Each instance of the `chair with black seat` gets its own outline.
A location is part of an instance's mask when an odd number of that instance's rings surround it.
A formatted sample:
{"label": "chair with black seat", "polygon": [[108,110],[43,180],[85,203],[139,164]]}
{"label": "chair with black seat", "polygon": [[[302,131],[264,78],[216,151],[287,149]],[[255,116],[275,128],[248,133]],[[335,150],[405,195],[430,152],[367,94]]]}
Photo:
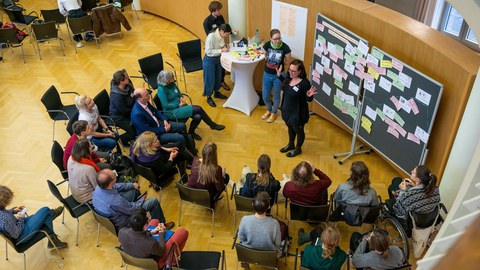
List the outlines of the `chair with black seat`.
{"label": "chair with black seat", "polygon": [[35,235],[32,238],[26,241],[22,240],[23,241],[16,241],[8,235],[0,231],[0,235],[5,239],[6,243],[5,247],[6,255],[6,260],[8,260],[8,248],[7,243],[18,253],[22,253],[24,260],[24,270],[27,270],[26,263],[26,256],[25,252],[31,247],[45,238],[46,238],[53,244],[55,249],[63,261],[64,257],[63,256],[54,243],[48,234],[49,229],[44,225],[40,229],[31,233],[31,235]]}
{"label": "chair with black seat", "polygon": [[[63,179],[58,183],[56,185],[58,186],[66,182],[68,183],[69,178],[68,177],[68,171],[64,168],[63,163],[63,159],[64,151],[61,145],[56,141],[54,141],[51,150],[51,156],[52,162],[56,165],[59,170],[61,174]],[[67,195],[69,195],[69,189],[67,184]]]}
{"label": "chair with black seat", "polygon": [[244,197],[239,195],[239,194],[235,194],[233,195],[236,207],[236,210],[234,214],[234,228],[233,232],[237,231],[236,230],[236,223],[237,225],[236,219],[237,213],[241,212],[246,213],[254,213],[253,205],[254,199],[255,198]]}
{"label": "chair with black seat", "polygon": [[79,116],[79,112],[77,111],[69,120],[66,126],[66,129],[70,136],[72,136],[74,133],[73,129],[73,125],[77,120],[78,122]]}
{"label": "chair with black seat", "polygon": [[[60,13],[59,9],[54,9],[50,10],[40,10],[41,15],[44,21],[47,22],[54,21],[56,24],[58,31],[59,29],[60,34],[62,37],[63,39],[63,33],[60,27],[60,25],[65,24],[66,26],[66,18]],[[67,32],[69,36],[70,34],[70,33],[67,28]]]}
{"label": "chair with black seat", "polygon": [[441,208],[446,215],[448,212],[444,204],[440,202],[432,211],[425,213],[421,213],[409,212],[409,215],[412,222],[412,229],[413,249],[415,258],[420,258],[424,250],[429,243],[430,237],[433,231],[439,220],[443,220],[440,214],[440,210]]}
{"label": "chair with black seat", "polygon": [[287,226],[291,220],[304,221],[311,223],[323,223],[328,221],[330,210],[330,206],[328,203],[324,205],[303,205],[291,202],[289,203],[290,207],[290,218],[287,218],[287,210],[289,200],[286,197],[285,204],[285,217],[287,220]]}
{"label": "chair with black seat", "polygon": [[35,11],[33,11],[27,14],[24,13],[25,9],[19,6],[15,5],[12,5],[7,7],[3,7],[3,9],[7,15],[8,15],[11,22],[17,25],[23,26],[27,26],[31,24],[34,20],[38,19],[39,17],[38,13]]}
{"label": "chair with black seat", "polygon": [[133,0],[120,0],[121,7],[119,8],[123,9],[128,6],[130,5],[131,6],[133,11],[134,11],[137,18],[138,19],[139,19],[136,8],[134,4]]}
{"label": "chair with black seat", "polygon": [[93,8],[97,7],[97,1],[95,0],[82,0],[82,4],[81,9],[86,12],[90,12]]}
{"label": "chair with black seat", "polygon": [[[78,34],[80,34],[79,35],[88,33],[92,35],[95,40],[97,47],[97,49],[99,49],[99,45],[98,40],[93,29],[93,23],[91,17],[88,15],[85,16],[77,18],[68,18],[66,23],[70,26],[69,27],[72,32],[72,37]],[[73,43],[75,50],[76,54],[77,52],[77,48],[75,43]]]}
{"label": "chair with black seat", "polygon": [[185,89],[188,92],[185,73],[196,72],[194,71],[203,70],[202,59],[201,52],[202,54],[201,43],[200,39],[195,39],[197,40],[193,40],[177,43],[178,51],[177,55],[180,59],[182,68],[181,69],[182,74],[183,72],[183,77]]}
{"label": "chair with black seat", "polygon": [[130,265],[137,267],[141,269],[152,270],[158,270],[158,265],[156,261],[154,259],[150,258],[140,258],[132,256],[124,252],[120,247],[116,247],[115,249],[119,252],[123,261],[127,266]]}
{"label": "chair with black seat", "polygon": [[172,270],[209,270],[226,269],[225,251],[220,252],[212,251],[182,251],[179,257],[180,258],[176,266],[172,266]]}
{"label": "chair with black seat", "polygon": [[160,198],[159,198],[161,201],[161,192],[163,187],[164,187],[174,179],[174,174],[178,173],[178,169],[175,167],[173,167],[168,171],[158,176],[157,177],[152,169],[139,164],[136,162],[134,162],[134,168],[136,173],[144,178],[149,181],[154,188],[155,190],[159,190],[160,192]]}
{"label": "chair with black seat", "polygon": [[[63,105],[62,100],[61,102],[60,96],[56,88],[52,85],[44,94],[41,99],[41,101],[45,106],[50,117],[53,121],[53,130],[52,141],[56,140],[54,136],[55,134],[55,125],[56,121],[68,121],[76,113],[78,113],[78,110],[74,104],[70,105]],[[64,93],[74,93],[72,92],[61,92]]]}
{"label": "chair with black seat", "polygon": [[102,91],[93,98],[94,103],[96,104],[99,112],[99,114],[108,126],[112,126],[118,134],[118,129],[114,121],[109,115],[110,98],[106,89],[103,89]]}
{"label": "chair with black seat", "polygon": [[235,247],[237,255],[237,269],[238,267],[238,263],[245,263],[257,265],[274,269],[278,269],[277,266],[277,250],[261,250],[247,247],[239,243],[235,243]]}
{"label": "chair with black seat", "polygon": [[42,59],[39,43],[40,43],[51,40],[52,39],[57,39],[59,42],[62,52],[63,56],[65,56],[64,47],[64,43],[63,45],[62,40],[59,36],[58,33],[58,29],[56,25],[56,22],[52,21],[48,22],[40,23],[36,23],[32,24],[33,37],[35,38],[39,56],[41,61]]}
{"label": "chair with black seat", "polygon": [[3,63],[4,61],[3,47],[2,45],[4,44],[9,45],[12,49],[12,54],[13,52],[13,47],[21,47],[22,51],[22,54],[24,63],[26,63],[23,45],[23,43],[22,43],[24,39],[20,40],[18,40],[17,35],[14,29],[6,28],[4,29],[0,28],[0,49],[2,60]]}
{"label": "chair with black seat", "polygon": [[150,86],[150,90],[154,91],[158,89],[158,85],[157,78],[159,73],[164,69],[163,58],[162,53],[158,53],[153,55],[152,55],[139,59],[138,58],[138,62],[140,67],[140,72],[145,82]]}
{"label": "chair with black seat", "polygon": [[[64,199],[57,187],[52,181],[48,180],[47,181],[48,185],[51,192],[64,206],[69,212],[72,217],[77,219],[76,245],[78,246],[79,221],[79,218],[90,210],[90,208],[87,203],[80,203],[75,200],[72,195],[69,196],[65,198]],[[63,211],[62,218],[62,224],[64,224],[64,215],[65,211]]]}
{"label": "chair with black seat", "polygon": [[91,210],[95,220],[97,221],[97,242],[96,246],[98,247],[99,246],[100,226],[101,225],[107,229],[107,231],[108,231],[116,237],[117,237],[118,233],[117,229],[112,221],[106,217],[105,217],[101,215],[92,208]]}

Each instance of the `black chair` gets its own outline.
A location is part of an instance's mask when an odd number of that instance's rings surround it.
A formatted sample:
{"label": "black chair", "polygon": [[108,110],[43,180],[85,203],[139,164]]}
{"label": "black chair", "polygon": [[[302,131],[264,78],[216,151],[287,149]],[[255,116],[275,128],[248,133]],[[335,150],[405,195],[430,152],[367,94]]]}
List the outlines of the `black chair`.
{"label": "black chair", "polygon": [[91,210],[95,220],[97,221],[97,242],[96,246],[98,247],[99,246],[100,226],[101,225],[107,229],[107,230],[117,238],[118,233],[117,229],[112,221],[106,217],[105,217],[101,215],[92,208]]}
{"label": "black chair", "polygon": [[[64,168],[63,163],[63,159],[64,151],[61,145],[56,141],[54,141],[51,150],[51,156],[52,162],[56,165],[60,172],[62,176],[63,180],[56,184],[57,186],[66,182],[68,183],[68,171]],[[67,195],[69,194],[69,190],[67,187]]]}
{"label": "black chair", "polygon": [[234,228],[233,233],[235,233],[236,229],[236,223],[237,225],[236,219],[237,213],[241,212],[246,213],[254,213],[253,204],[254,198],[245,197],[241,196],[238,194],[234,194],[233,197],[235,202],[236,210],[234,214]]}
{"label": "black chair", "polygon": [[96,0],[82,0],[82,4],[81,9],[86,12],[90,12],[93,8],[97,7]]}
{"label": "black chair", "polygon": [[175,167],[173,167],[168,171],[158,176],[157,177],[152,169],[139,164],[136,162],[134,162],[134,167],[136,174],[141,176],[150,182],[152,186],[153,186],[155,190],[160,191],[159,200],[161,200],[161,190],[174,179],[174,175],[178,173],[178,169]]}
{"label": "black chair", "polygon": [[[92,35],[95,40],[97,46],[97,50],[99,47],[98,38],[97,38],[93,29],[93,23],[91,17],[88,15],[78,18],[68,18],[66,23],[70,26],[69,27],[72,32],[72,36],[74,36],[78,34],[83,34],[88,33]],[[77,48],[75,43],[73,43],[75,50],[76,54],[77,52]]]}
{"label": "black chair", "polygon": [[64,47],[64,43],[63,45],[62,40],[59,36],[58,33],[58,29],[56,25],[56,22],[52,21],[48,22],[42,23],[36,23],[32,24],[33,35],[36,41],[36,43],[40,60],[42,60],[41,52],[40,50],[39,43],[40,43],[51,40],[52,39],[57,39],[59,42],[62,52],[63,56],[65,56]]}
{"label": "black chair", "polygon": [[128,6],[131,5],[133,11],[134,11],[137,18],[138,19],[139,19],[136,8],[133,2],[133,0],[122,0],[120,1],[121,5],[121,9],[123,9]]}
{"label": "black chair", "polygon": [[158,84],[157,80],[158,74],[164,69],[163,58],[162,53],[159,53],[139,59],[138,58],[138,62],[140,67],[140,72],[145,82],[149,85],[151,90],[153,91],[158,89]]}
{"label": "black chair", "polygon": [[[80,217],[89,211],[90,211],[90,208],[87,203],[83,203],[81,204],[74,199],[71,195],[65,198],[64,199],[57,187],[54,183],[49,180],[47,180],[48,185],[51,192],[65,207],[69,212],[72,217],[77,219],[76,245],[78,246],[79,219]],[[62,218],[62,225],[64,222],[64,212],[66,211],[63,211]]]}
{"label": "black chair", "polygon": [[103,89],[102,91],[93,98],[94,103],[96,104],[100,115],[105,122],[108,126],[112,126],[118,134],[118,129],[114,121],[109,115],[110,98],[106,89]]}
{"label": "black chair", "polygon": [[207,270],[226,269],[225,251],[220,252],[210,251],[182,251],[179,257],[178,265],[172,267],[172,270]]}
{"label": "black chair", "polygon": [[[26,256],[25,252],[31,247],[45,238],[46,238],[52,243],[54,243],[50,237],[47,232],[49,230],[44,224],[40,229],[31,233],[31,235],[35,235],[32,238],[26,241],[21,241],[17,242],[12,238],[8,235],[0,231],[0,236],[5,239],[6,243],[5,247],[6,255],[6,260],[8,260],[8,250],[7,243],[18,253],[22,253],[24,260],[24,270],[27,270],[26,263]],[[54,244],[54,248],[63,260],[64,258],[62,254]]]}
{"label": "black chair", "polygon": [[[53,9],[51,10],[40,10],[41,15],[44,21],[47,22],[54,21],[56,24],[58,31],[59,29],[60,34],[62,37],[63,39],[63,35],[60,25],[65,24],[66,24],[66,18],[60,13],[59,9]],[[67,32],[70,36],[70,33],[67,28]]]}
{"label": "black chair", "polygon": [[238,243],[235,243],[235,247],[237,255],[237,267],[239,262],[242,263],[247,263],[261,266],[270,268],[277,269],[277,250],[261,250],[250,248]]}
{"label": "black chair", "polygon": [[30,25],[33,21],[39,18],[39,16],[37,12],[33,11],[27,14],[24,14],[25,9],[19,6],[15,5],[12,5],[7,7],[3,7],[3,9],[7,15],[8,15],[11,22],[21,26],[26,26]]}
{"label": "black chair", "polygon": [[431,240],[431,235],[435,228],[435,226],[443,220],[440,215],[440,210],[441,208],[446,215],[448,212],[442,202],[431,211],[426,213],[419,213],[409,212],[409,215],[412,222],[412,226],[413,252],[416,259],[420,258],[423,253],[424,249],[428,246]]}
{"label": "black chair", "polygon": [[186,79],[184,74],[200,70],[203,70],[202,59],[201,52],[202,54],[201,43],[200,39],[195,40],[181,42],[177,44],[178,50],[178,57],[180,58],[182,67],[181,71],[183,74],[184,85],[187,92],[188,92],[187,87]]}
{"label": "black chair", "polygon": [[[0,49],[2,60],[3,63],[4,61],[3,46],[2,47],[3,44],[10,45],[11,48],[16,47],[21,47],[22,51],[22,55],[23,57],[24,63],[26,63],[23,45],[23,43],[22,43],[24,39],[20,40],[18,40],[15,30],[6,28],[7,29],[1,29],[0,27]],[[13,54],[13,50],[12,48],[12,52]]]}
{"label": "black chair", "polygon": [[115,249],[120,253],[122,259],[125,264],[130,265],[137,267],[141,269],[152,270],[158,270],[158,265],[156,261],[151,258],[140,258],[132,256],[124,252],[120,247],[116,247]]}
{"label": "black chair", "polygon": [[79,112],[77,111],[69,120],[66,126],[66,129],[70,136],[72,136],[74,133],[73,128],[73,124],[77,121],[78,121],[79,116]]}
{"label": "black chair", "polygon": [[[41,101],[45,106],[50,117],[53,121],[53,130],[52,141],[56,140],[54,136],[55,134],[55,125],[56,121],[68,121],[76,113],[78,113],[78,110],[75,105],[63,105],[62,100],[61,102],[60,96],[56,88],[52,85],[44,94],[41,99]],[[72,92],[61,92],[64,93],[74,93]]]}

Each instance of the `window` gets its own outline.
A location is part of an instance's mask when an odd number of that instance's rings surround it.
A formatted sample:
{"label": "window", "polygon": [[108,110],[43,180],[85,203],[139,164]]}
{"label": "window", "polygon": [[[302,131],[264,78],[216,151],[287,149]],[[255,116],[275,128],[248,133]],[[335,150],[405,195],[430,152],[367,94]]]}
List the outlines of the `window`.
{"label": "window", "polygon": [[477,40],[474,35],[471,29],[463,18],[463,16],[452,6],[448,3],[445,3],[443,14],[441,20],[440,31],[448,35],[462,43],[467,46],[477,51],[480,51]]}

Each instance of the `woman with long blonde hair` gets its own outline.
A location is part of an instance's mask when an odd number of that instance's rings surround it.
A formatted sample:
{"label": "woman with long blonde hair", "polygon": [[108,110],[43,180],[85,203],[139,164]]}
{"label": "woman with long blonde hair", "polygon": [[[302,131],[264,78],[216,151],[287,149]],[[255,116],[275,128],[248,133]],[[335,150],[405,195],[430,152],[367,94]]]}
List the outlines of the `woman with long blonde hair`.
{"label": "woman with long blonde hair", "polygon": [[202,149],[202,158],[195,157],[192,163],[191,175],[189,177],[188,186],[193,188],[209,190],[208,191],[210,195],[212,209],[215,202],[224,190],[226,185],[229,181],[229,175],[227,174],[225,169],[218,165],[217,148],[216,144],[212,142],[208,142]]}
{"label": "woman with long blonde hair", "polygon": [[302,267],[306,267],[312,269],[318,269],[332,270],[341,269],[341,268],[347,257],[345,252],[338,247],[341,237],[338,228],[329,226],[322,232],[321,237],[316,239],[315,243],[308,245],[305,249],[302,257],[301,264]]}

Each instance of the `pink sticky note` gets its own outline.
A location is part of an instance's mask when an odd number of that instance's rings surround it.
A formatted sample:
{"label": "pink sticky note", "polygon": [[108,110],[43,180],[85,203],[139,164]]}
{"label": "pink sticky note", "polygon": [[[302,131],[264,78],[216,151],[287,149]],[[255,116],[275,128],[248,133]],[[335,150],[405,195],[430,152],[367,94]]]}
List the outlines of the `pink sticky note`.
{"label": "pink sticky note", "polygon": [[407,101],[407,102],[412,109],[412,110],[415,115],[419,113],[419,110],[416,104],[416,103],[413,98],[412,98]]}
{"label": "pink sticky note", "polygon": [[323,53],[325,56],[328,52],[328,49],[326,43],[327,42],[323,42],[322,45],[323,49]]}
{"label": "pink sticky note", "polygon": [[348,114],[349,112],[348,108],[342,108],[342,110],[341,110],[344,114]]}
{"label": "pink sticky note", "polygon": [[385,117],[385,118],[384,122],[391,127],[395,129],[395,125],[396,123],[388,117]]}
{"label": "pink sticky note", "polygon": [[318,71],[314,70],[312,70],[312,75],[315,77],[320,78],[320,75]]}
{"label": "pink sticky note", "polygon": [[313,76],[312,79],[317,85],[320,85],[320,81],[318,77]]}
{"label": "pink sticky note", "polygon": [[324,30],[324,25],[320,23],[316,23],[316,29],[320,30],[322,33]]}
{"label": "pink sticky note", "polygon": [[337,58],[343,60],[343,54],[341,52],[337,51],[335,51],[335,56],[336,54]]}
{"label": "pink sticky note", "polygon": [[330,53],[329,56],[330,59],[336,63],[338,61],[338,57],[334,54]]}
{"label": "pink sticky note", "polygon": [[320,58],[322,54],[322,52],[319,47],[316,47],[314,50],[315,55],[319,56]]}
{"label": "pink sticky note", "polygon": [[334,63],[332,63],[332,69],[335,71],[340,72],[340,68],[338,67],[339,66]]}
{"label": "pink sticky note", "polygon": [[340,70],[340,73],[344,80],[347,80],[348,76],[348,75],[344,70]]}
{"label": "pink sticky note", "polygon": [[390,99],[394,105],[397,111],[399,111],[402,107],[401,103],[398,100],[395,96],[392,96]]}
{"label": "pink sticky note", "polygon": [[395,129],[399,132],[402,137],[406,137],[405,136],[407,133],[403,127],[402,127],[397,123],[395,123]]}
{"label": "pink sticky note", "polygon": [[387,130],[387,132],[391,134],[397,138],[397,139],[399,138],[399,134],[397,130],[394,127],[390,126],[389,126]]}
{"label": "pink sticky note", "polygon": [[324,66],[324,72],[328,74],[328,75],[332,75],[332,69]]}
{"label": "pink sticky note", "polygon": [[393,68],[398,69],[396,70],[402,71],[403,69],[403,65],[399,62],[394,59],[392,59],[392,64]]}
{"label": "pink sticky note", "polygon": [[363,71],[364,70],[364,66],[360,63],[358,61],[355,65],[355,67],[359,70]]}
{"label": "pink sticky note", "polygon": [[357,62],[363,65],[364,66],[367,64],[366,59],[360,56],[357,57]]}
{"label": "pink sticky note", "polygon": [[361,79],[363,79],[365,74],[364,72],[357,69],[356,71],[355,69],[355,75]]}
{"label": "pink sticky note", "polygon": [[377,68],[377,73],[379,73],[381,75],[385,75],[386,73],[386,68],[380,67]]}
{"label": "pink sticky note", "polygon": [[420,144],[420,139],[415,135],[409,132],[407,138],[409,140],[418,144]]}
{"label": "pink sticky note", "polygon": [[373,82],[374,81],[374,77],[370,74],[366,73],[364,73],[364,79],[370,82]]}

